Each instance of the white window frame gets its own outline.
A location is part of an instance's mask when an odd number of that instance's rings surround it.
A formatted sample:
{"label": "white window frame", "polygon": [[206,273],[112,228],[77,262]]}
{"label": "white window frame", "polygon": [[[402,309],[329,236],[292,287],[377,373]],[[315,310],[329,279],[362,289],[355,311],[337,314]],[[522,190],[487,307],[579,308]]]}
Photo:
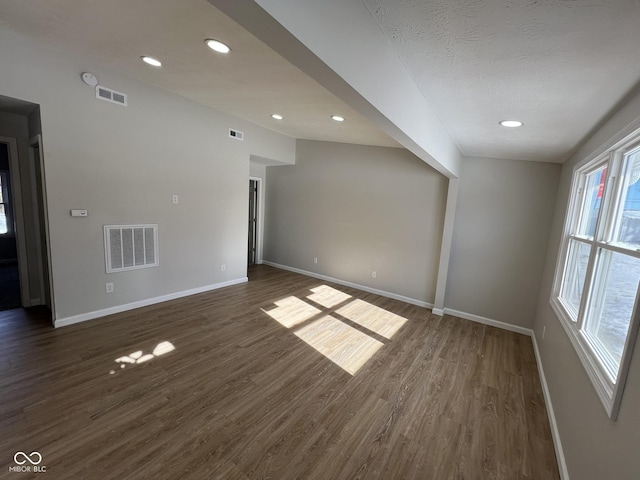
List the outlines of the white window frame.
{"label": "white window frame", "polygon": [[[591,283],[599,249],[640,258],[640,251],[622,247],[609,242],[615,228],[616,212],[619,208],[624,186],[622,167],[624,155],[640,147],[640,130],[637,130],[622,140],[580,163],[574,168],[560,251],[556,267],[550,303],[575,349],[609,417],[614,420],[617,418],[626,379],[640,323],[639,291],[637,290],[629,327],[616,378],[611,373],[615,367],[607,351],[598,347],[598,341],[582,330],[590,294],[597,290],[595,283]],[[564,303],[561,297],[562,282],[568,261],[569,245],[572,240],[590,245],[590,252],[579,312]],[[600,208],[593,238],[577,234],[582,210],[581,206],[586,197],[584,190],[586,175],[600,168],[607,163],[607,173]]]}

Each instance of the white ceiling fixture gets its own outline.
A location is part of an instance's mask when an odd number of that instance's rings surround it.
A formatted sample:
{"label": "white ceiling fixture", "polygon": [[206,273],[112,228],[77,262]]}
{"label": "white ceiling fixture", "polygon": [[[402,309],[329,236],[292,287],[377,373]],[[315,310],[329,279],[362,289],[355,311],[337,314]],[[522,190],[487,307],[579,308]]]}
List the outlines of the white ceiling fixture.
{"label": "white ceiling fixture", "polygon": [[332,115],[331,117],[334,121],[338,122],[342,122],[346,119],[345,118],[339,115]]}
{"label": "white ceiling fixture", "polygon": [[162,63],[158,60],[152,57],[148,56],[143,56],[141,57],[142,61],[143,61],[149,65],[156,67],[161,67]]}
{"label": "white ceiling fixture", "polygon": [[81,76],[82,79],[85,84],[91,87],[95,87],[98,85],[98,81],[97,77],[93,74],[89,72],[83,72]]}
{"label": "white ceiling fixture", "polygon": [[224,43],[220,41],[213,39],[206,39],[205,42],[208,47],[213,50],[219,53],[226,54],[230,52],[230,47]]}
{"label": "white ceiling fixture", "polygon": [[271,115],[272,118],[276,120],[283,120],[283,116],[279,114],[275,113]]}
{"label": "white ceiling fixture", "polygon": [[499,122],[500,125],[504,127],[512,128],[516,128],[522,126],[523,124],[522,122],[515,120],[504,120]]}

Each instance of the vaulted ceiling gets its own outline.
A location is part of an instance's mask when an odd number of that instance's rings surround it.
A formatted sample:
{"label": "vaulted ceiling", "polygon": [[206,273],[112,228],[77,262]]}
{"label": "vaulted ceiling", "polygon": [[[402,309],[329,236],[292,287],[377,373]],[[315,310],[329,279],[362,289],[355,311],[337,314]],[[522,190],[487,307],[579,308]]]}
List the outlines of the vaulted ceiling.
{"label": "vaulted ceiling", "polygon": [[[58,48],[145,82],[286,135],[299,138],[384,146],[400,146],[366,119],[204,0],[32,0],[26,1],[0,0],[0,28],[8,28],[40,41],[48,48]],[[232,52],[225,56],[213,53],[203,42],[208,38],[219,38],[231,46]],[[143,55],[153,56],[162,61],[162,67],[158,69],[145,64],[139,59]],[[330,119],[333,114],[341,115],[348,120],[341,125]],[[284,118],[281,122],[271,119],[272,113],[280,113]],[[92,71],[103,82],[109,82],[100,71]],[[117,90],[118,85],[104,84]]]}
{"label": "vaulted ceiling", "polygon": [[[442,155],[427,136],[447,136],[464,156],[562,162],[640,81],[640,0],[421,0],[255,0],[179,0],[77,0],[0,0],[0,28],[7,28],[125,74],[276,131],[298,138],[389,146],[405,146],[427,161]],[[372,69],[377,58],[358,58],[357,53],[378,45],[359,33],[373,25],[386,50],[398,59],[392,68],[406,76],[412,87],[384,93],[395,86],[376,77],[385,67],[383,54],[377,72]],[[270,42],[271,33],[260,32],[260,22],[247,18],[262,7],[280,27],[299,41],[299,45]],[[310,44],[306,29],[325,33],[327,41],[343,41],[342,58]],[[345,81],[325,81],[318,67],[304,68],[305,62],[295,62],[303,55],[313,56]],[[233,50],[228,56],[216,55],[204,46],[205,38],[223,39]],[[164,63],[158,70],[141,63],[141,54],[155,56]],[[375,101],[376,89],[395,101],[396,109]],[[521,120],[525,126],[507,130],[497,122],[509,119]],[[357,14],[348,31],[340,31],[339,18]],[[318,9],[331,10],[334,22],[313,14]],[[342,73],[358,70],[364,84]],[[329,116],[338,113],[348,120],[341,124],[331,121]],[[418,103],[407,94],[414,87],[421,97]],[[270,118],[272,112],[285,116],[280,122]],[[426,110],[431,123],[422,121]]]}

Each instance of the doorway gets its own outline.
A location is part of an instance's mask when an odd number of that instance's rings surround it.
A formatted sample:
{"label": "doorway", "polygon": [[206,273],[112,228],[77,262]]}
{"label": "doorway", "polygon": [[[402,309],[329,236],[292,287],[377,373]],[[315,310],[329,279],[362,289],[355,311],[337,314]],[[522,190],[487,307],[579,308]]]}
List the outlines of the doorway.
{"label": "doorway", "polygon": [[[6,245],[10,239],[15,248],[9,251],[5,248],[5,257],[0,256],[0,265],[8,265],[12,268],[0,273],[0,294],[7,291],[13,291],[13,299],[0,308],[5,309],[46,305],[53,316],[53,300],[47,218],[44,163],[43,158],[40,109],[38,104],[0,95],[0,147],[5,159],[0,170],[4,171],[2,182],[3,186],[1,211],[4,235],[0,233],[0,240],[4,237]],[[16,289],[16,275],[18,280],[18,288]]]}
{"label": "doorway", "polygon": [[259,179],[255,179],[251,178],[249,181],[249,203],[248,226],[248,259],[247,263],[249,266],[257,264],[258,236],[258,205],[259,199]]}
{"label": "doorway", "polygon": [[17,245],[15,231],[13,192],[11,179],[9,143],[0,143],[0,310],[7,310],[22,307],[18,260]]}

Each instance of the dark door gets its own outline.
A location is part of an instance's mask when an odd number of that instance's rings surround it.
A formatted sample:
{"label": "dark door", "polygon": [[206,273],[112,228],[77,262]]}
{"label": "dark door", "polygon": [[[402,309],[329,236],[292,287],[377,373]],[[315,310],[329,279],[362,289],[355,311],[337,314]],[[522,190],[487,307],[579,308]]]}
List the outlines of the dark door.
{"label": "dark door", "polygon": [[256,263],[257,226],[257,214],[258,192],[258,182],[255,180],[250,180],[249,185],[249,207],[248,230],[248,265],[252,265]]}

